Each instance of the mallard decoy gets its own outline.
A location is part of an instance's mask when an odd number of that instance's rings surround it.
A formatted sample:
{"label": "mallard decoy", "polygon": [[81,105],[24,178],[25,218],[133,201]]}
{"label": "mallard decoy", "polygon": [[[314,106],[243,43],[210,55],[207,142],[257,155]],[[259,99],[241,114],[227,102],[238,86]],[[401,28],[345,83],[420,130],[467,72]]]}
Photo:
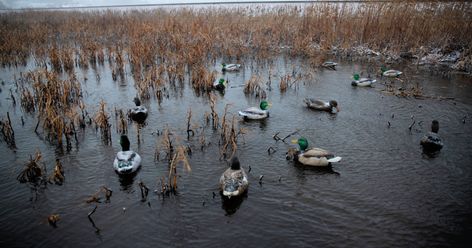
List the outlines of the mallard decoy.
{"label": "mallard decoy", "polygon": [[322,67],[323,67],[334,70],[336,69],[337,64],[336,62],[328,61],[326,63],[325,61],[322,65]]}
{"label": "mallard decoy", "polygon": [[144,121],[147,117],[148,113],[147,108],[143,106],[141,106],[141,102],[139,98],[135,96],[134,100],[133,100],[136,106],[131,109],[130,108],[129,114],[130,118],[135,121],[138,122],[144,122]]}
{"label": "mallard decoy", "polygon": [[255,107],[250,107],[244,110],[238,112],[241,117],[242,115],[244,119],[255,120],[265,119],[265,118],[269,117],[269,113],[268,109],[271,105],[266,101],[265,100],[261,101],[259,108]]}
{"label": "mallard decoy", "polygon": [[233,71],[239,71],[241,67],[241,65],[239,64],[228,64],[222,63],[222,72]]}
{"label": "mallard decoy", "polygon": [[122,151],[119,151],[116,156],[113,165],[114,168],[117,173],[122,174],[129,174],[134,172],[138,170],[141,165],[141,159],[140,155],[135,152],[130,150],[130,142],[127,136],[125,135],[121,135],[120,140],[120,144],[122,148]]}
{"label": "mallard decoy", "polygon": [[237,157],[233,157],[231,161],[231,165],[221,176],[219,181],[220,189],[223,195],[227,197],[240,196],[246,192],[249,184],[247,176],[245,171],[240,165],[240,163]]}
{"label": "mallard decoy", "polygon": [[302,137],[297,140],[292,140],[292,143],[298,144],[300,149],[298,150],[294,148],[290,148],[285,159],[289,160],[293,160],[307,166],[318,166],[322,167],[324,166],[328,166],[332,163],[340,162],[342,158],[331,153],[323,149],[319,148],[308,148],[308,142],[306,138]]}
{"label": "mallard decoy", "polygon": [[311,98],[306,98],[305,97],[304,102],[307,106],[309,108],[316,110],[323,111],[327,111],[331,113],[336,113],[340,111],[337,101],[333,100],[327,101],[318,100]]}
{"label": "mallard decoy", "polygon": [[216,81],[213,85],[213,88],[220,91],[224,91],[226,89],[227,85],[227,80],[226,80],[222,78],[221,77],[217,83]]}
{"label": "mallard decoy", "polygon": [[424,151],[428,153],[433,153],[441,150],[443,146],[443,144],[439,135],[438,134],[439,127],[439,123],[437,120],[433,120],[432,123],[431,127],[431,131],[424,135],[420,142],[422,146]]}
{"label": "mallard decoy", "polygon": [[373,82],[374,84],[376,81],[375,79],[367,78],[360,78],[359,74],[354,74],[353,79],[353,81],[351,83],[352,86],[357,86],[364,87],[371,86]]}

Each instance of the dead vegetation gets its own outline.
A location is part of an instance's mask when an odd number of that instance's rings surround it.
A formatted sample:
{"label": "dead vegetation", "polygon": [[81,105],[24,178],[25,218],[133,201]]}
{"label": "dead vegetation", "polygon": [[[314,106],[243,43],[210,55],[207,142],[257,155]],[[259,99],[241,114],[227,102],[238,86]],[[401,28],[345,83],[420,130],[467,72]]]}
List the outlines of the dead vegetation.
{"label": "dead vegetation", "polygon": [[94,119],[96,126],[96,128],[101,130],[100,131],[102,136],[102,140],[107,144],[111,144],[111,128],[110,117],[105,108],[106,104],[103,100],[100,103],[99,109],[97,113],[95,114]]}
{"label": "dead vegetation", "polygon": [[42,163],[41,165],[41,160],[42,156],[40,152],[36,152],[35,157],[30,157],[30,158],[29,162],[25,165],[25,168],[21,171],[17,177],[17,180],[21,183],[31,183],[35,185],[39,185],[45,182],[45,176],[46,172],[45,167]]}
{"label": "dead vegetation", "polygon": [[53,173],[49,176],[48,181],[50,183],[55,183],[59,185],[62,185],[65,179],[64,174],[64,172],[62,164],[59,159],[56,159],[56,161]]}
{"label": "dead vegetation", "polygon": [[253,95],[257,98],[265,99],[267,96],[266,90],[265,89],[264,84],[259,76],[252,76],[249,80],[245,82],[244,89],[243,88],[244,93],[249,95]]}
{"label": "dead vegetation", "polygon": [[13,128],[11,122],[10,115],[9,117],[9,112],[7,112],[7,118],[5,121],[4,119],[0,120],[0,126],[1,132],[3,139],[11,149],[16,149],[15,137]]}
{"label": "dead vegetation", "polygon": [[[314,58],[327,51],[344,51],[361,46],[377,51],[388,51],[398,55],[404,51],[417,55],[424,46],[441,49],[446,53],[451,48],[462,51],[468,50],[472,41],[472,27],[468,24],[472,15],[472,5],[466,1],[449,2],[435,1],[410,1],[394,2],[365,1],[358,4],[318,3],[301,7],[267,8],[248,9],[242,8],[227,9],[213,8],[191,10],[187,9],[173,10],[158,9],[127,12],[110,11],[64,12],[27,11],[1,13],[0,18],[4,28],[0,29],[0,62],[2,66],[20,66],[26,64],[29,54],[33,54],[36,65],[47,66],[53,71],[73,73],[74,64],[82,68],[94,67],[108,61],[112,70],[113,80],[124,78],[126,61],[130,63],[132,74],[139,74],[148,67],[161,63],[165,65],[166,78],[171,84],[184,80],[186,67],[191,73],[197,88],[204,88],[207,76],[202,73],[207,63],[223,56],[237,59],[246,56],[264,59],[286,51],[291,55]],[[464,53],[459,62],[470,60],[470,54]],[[219,25],[230,20],[230,27]]]}

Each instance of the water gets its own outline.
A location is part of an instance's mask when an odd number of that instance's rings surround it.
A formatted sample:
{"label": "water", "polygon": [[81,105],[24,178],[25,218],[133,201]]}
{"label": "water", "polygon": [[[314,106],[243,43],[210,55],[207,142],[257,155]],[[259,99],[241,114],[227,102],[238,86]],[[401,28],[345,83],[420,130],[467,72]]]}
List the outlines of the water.
{"label": "water", "polygon": [[[472,86],[469,78],[459,75],[443,78],[425,69],[400,67],[405,77],[420,83],[425,95],[455,98],[450,100],[402,98],[382,93],[384,78],[372,88],[356,88],[349,85],[353,71],[372,69],[367,64],[340,61],[337,71],[307,68],[302,61],[281,57],[273,63],[272,90],[267,92],[272,106],[269,119],[261,122],[243,122],[237,116],[236,111],[260,103],[255,97],[244,95],[242,85],[254,74],[267,78],[267,65],[245,60],[241,72],[225,74],[231,85],[224,95],[217,94],[217,111],[221,118],[226,104],[230,104],[229,115],[238,118],[238,124],[246,133],[239,137],[237,155],[248,174],[250,182],[248,196],[229,202],[223,201],[218,193],[218,179],[229,164],[219,158],[218,135],[206,127],[206,138],[211,144],[202,151],[198,139],[204,125],[204,112],[210,112],[208,97],[197,97],[188,83],[170,92],[160,105],[155,98],[143,103],[150,110],[146,125],[141,132],[141,141],[138,145],[135,124],[129,126],[131,148],[139,153],[143,159],[142,168],[132,180],[123,180],[113,171],[112,163],[119,146],[116,122],[112,116],[112,145],[105,145],[92,126],[78,133],[79,144],[73,144],[72,151],[60,151],[34,132],[36,118],[21,111],[16,94],[17,105],[13,107],[8,89],[14,89],[13,76],[31,68],[1,69],[0,74],[5,83],[0,94],[1,117],[5,118],[7,110],[12,119],[18,149],[14,153],[4,142],[0,143],[2,180],[0,184],[1,200],[1,247],[149,246],[154,245],[181,247],[240,247],[245,246],[276,247],[457,247],[470,241],[472,204],[471,138],[472,134]],[[90,114],[97,112],[99,100],[105,100],[109,114],[116,108],[129,109],[136,91],[130,74],[122,81],[113,82],[109,67],[105,65],[84,71],[76,69],[80,80],[86,75],[88,79],[83,85],[85,103]],[[159,179],[167,176],[167,161],[154,162],[154,150],[163,138],[154,133],[167,127],[173,132],[174,144],[189,144],[193,151],[189,160],[193,171],[185,172],[179,166],[178,195],[163,198],[152,192],[159,187]],[[305,168],[285,159],[285,153],[292,144],[275,141],[272,136],[278,132],[280,137],[284,137],[298,129],[298,134],[288,138],[306,137],[310,145],[325,148],[343,157],[342,161],[325,170]],[[41,150],[47,169],[51,173],[56,157],[64,164],[65,182],[62,186],[50,184],[45,189],[33,190],[15,179],[35,150]],[[422,154],[419,141],[433,119],[437,119],[445,146],[437,157],[430,158]],[[336,115],[308,110],[301,101],[305,97],[338,100],[341,111]],[[312,78],[305,77],[284,93],[280,93],[278,85],[281,76],[292,73],[293,68],[304,75],[313,74]],[[86,203],[86,199],[99,190],[102,185],[114,190],[109,203]],[[186,141],[186,116],[190,107],[197,135]],[[145,202],[141,201],[140,180],[152,190]],[[50,214],[60,214],[56,229],[48,225],[47,218]],[[93,218],[96,229],[86,216],[97,205]],[[268,155],[268,147],[276,148],[277,152]],[[21,125],[21,115],[25,120],[25,126]],[[101,76],[99,82],[95,79],[98,72]],[[261,185],[258,178],[264,174]],[[416,125],[407,129],[414,120]]]}

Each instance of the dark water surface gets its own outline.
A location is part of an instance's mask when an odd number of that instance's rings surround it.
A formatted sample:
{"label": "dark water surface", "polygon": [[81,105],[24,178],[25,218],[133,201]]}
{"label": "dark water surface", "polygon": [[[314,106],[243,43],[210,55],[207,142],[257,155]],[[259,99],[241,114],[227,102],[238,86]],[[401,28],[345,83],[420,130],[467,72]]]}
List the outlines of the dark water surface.
{"label": "dark water surface", "polygon": [[[381,93],[382,83],[377,83],[374,88],[354,88],[349,84],[352,72],[369,69],[366,65],[341,61],[337,71],[310,68],[303,66],[303,61],[280,58],[272,65],[272,90],[267,93],[272,105],[270,119],[260,122],[238,122],[240,128],[245,128],[246,134],[238,140],[238,156],[246,172],[251,165],[249,193],[246,197],[230,202],[223,201],[218,193],[218,180],[228,164],[219,158],[218,135],[208,127],[204,130],[210,145],[201,152],[197,135],[188,142],[185,134],[187,110],[192,109],[192,122],[199,127],[204,125],[204,113],[210,111],[207,97],[197,97],[186,80],[182,88],[169,91],[169,96],[159,105],[155,98],[143,102],[149,110],[147,124],[142,130],[139,145],[134,124],[129,125],[131,148],[139,153],[143,159],[142,168],[132,180],[121,180],[112,168],[113,159],[120,148],[113,108],[129,109],[136,92],[132,78],[129,74],[124,81],[113,82],[108,66],[77,72],[80,81],[85,74],[89,79],[83,84],[84,100],[91,115],[97,111],[99,101],[103,98],[112,117],[112,145],[105,145],[93,127],[88,127],[78,133],[79,145],[74,144],[72,150],[61,152],[34,131],[36,120],[34,116],[23,113],[19,106],[19,96],[15,107],[10,99],[9,89],[14,89],[13,76],[31,68],[1,69],[0,76],[5,83],[0,94],[1,117],[5,119],[7,110],[13,120],[17,149],[14,153],[2,140],[0,144],[1,202],[0,247],[145,247],[149,246],[202,247],[457,247],[471,242],[472,206],[472,83],[470,78],[459,75],[444,78],[425,70],[404,67],[404,77],[421,84],[425,96],[455,97],[451,100],[402,98]],[[163,198],[152,192],[159,187],[159,178],[167,176],[167,161],[154,162],[154,150],[163,138],[152,133],[167,127],[171,129],[176,144],[189,144],[194,150],[189,160],[193,171],[185,172],[180,169],[178,195]],[[315,170],[298,166],[285,159],[285,153],[291,145],[275,141],[272,137],[277,131],[282,138],[297,129],[314,146],[325,148],[343,157],[342,161],[332,166],[332,170]],[[268,68],[255,62],[245,62],[239,73],[226,73],[231,85],[224,96],[218,94],[217,109],[221,119],[225,105],[230,103],[229,114],[237,116],[237,110],[258,105],[259,99],[244,95],[242,84],[254,74],[261,75],[266,82]],[[48,172],[52,171],[56,157],[63,162],[66,182],[61,186],[50,184],[44,189],[35,191],[15,178],[36,149],[41,150]],[[422,154],[419,141],[434,119],[439,120],[441,137],[446,145],[437,157],[430,158]],[[338,100],[341,110],[336,116],[304,108],[303,97]],[[292,69],[303,74],[311,73],[314,77],[303,79],[294,87],[281,94],[278,85],[281,76],[292,73]],[[86,199],[105,185],[114,191],[109,203],[85,203]],[[151,190],[147,200],[142,202],[138,181],[143,181]],[[49,226],[46,219],[51,214],[59,214],[61,219],[55,228]],[[93,217],[98,233],[86,216],[97,205]],[[270,146],[278,150],[270,155],[266,152]],[[410,132],[408,128],[414,119],[416,123]],[[96,72],[101,75],[100,82],[96,81]],[[25,125],[21,126],[21,116],[25,117]],[[264,176],[260,185],[259,176]]]}

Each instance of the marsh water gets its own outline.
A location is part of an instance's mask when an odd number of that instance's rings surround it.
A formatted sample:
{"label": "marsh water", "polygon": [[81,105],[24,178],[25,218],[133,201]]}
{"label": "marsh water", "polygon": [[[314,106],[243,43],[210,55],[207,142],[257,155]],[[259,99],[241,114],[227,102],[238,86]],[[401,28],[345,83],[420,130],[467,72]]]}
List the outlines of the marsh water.
{"label": "marsh water", "polygon": [[[253,75],[258,74],[267,83],[268,62],[242,61],[242,71],[223,75],[230,83],[224,94],[215,93],[217,113],[222,116],[225,105],[229,103],[228,116],[235,116],[238,126],[246,133],[238,138],[237,155],[249,176],[250,185],[247,196],[226,201],[218,193],[218,179],[229,164],[220,157],[219,135],[208,126],[204,130],[208,145],[201,151],[198,136],[205,125],[204,114],[211,111],[207,95],[197,96],[187,80],[176,88],[168,88],[168,95],[160,103],[154,98],[143,101],[149,112],[145,127],[141,127],[139,143],[136,124],[129,122],[130,147],[142,156],[142,167],[133,178],[123,179],[114,172],[112,165],[116,153],[120,148],[113,108],[129,109],[137,92],[129,72],[123,80],[113,81],[108,65],[75,70],[82,83],[83,99],[90,113],[97,111],[99,100],[105,100],[112,122],[112,145],[106,145],[92,125],[78,131],[78,143],[74,143],[71,150],[59,149],[45,139],[43,132],[35,133],[36,117],[21,110],[14,80],[23,71],[32,70],[32,62],[26,68],[3,68],[0,73],[3,84],[0,99],[2,119],[9,111],[15,133],[17,149],[12,151],[4,142],[0,143],[1,199],[0,230],[2,247],[143,247],[152,246],[191,247],[244,247],[456,247],[471,241],[472,183],[472,86],[470,77],[452,74],[446,77],[428,68],[418,68],[406,65],[395,68],[405,71],[403,77],[421,84],[425,98],[401,97],[382,93],[386,80],[379,78],[372,88],[357,88],[350,85],[352,72],[373,70],[367,63],[340,61],[336,71],[305,66],[306,61],[281,57],[272,62],[271,87],[266,86],[267,98],[272,104],[269,117],[266,121],[245,122],[236,115],[238,110],[259,104],[260,99],[244,94],[242,85]],[[160,189],[160,179],[168,174],[168,161],[154,161],[155,148],[163,138],[156,133],[168,127],[175,143],[189,146],[193,149],[189,160],[192,170],[188,173],[179,167],[178,194],[164,197],[153,192]],[[56,157],[62,162],[65,172],[64,185],[48,184],[46,188],[36,189],[18,182],[16,177],[35,150],[40,150],[47,170],[51,173]],[[285,153],[291,145],[289,139],[305,136],[311,146],[322,147],[342,157],[342,161],[322,170],[303,167],[285,159]],[[440,122],[439,132],[445,145],[438,155],[430,158],[422,153],[419,141],[427,131],[433,118]],[[306,109],[302,100],[306,97],[338,101],[341,111],[335,115]],[[110,202],[86,203],[86,199],[99,190],[102,185],[114,190]],[[281,76],[298,73],[308,75],[282,93],[278,85]],[[192,122],[197,135],[187,140],[187,111],[192,109]],[[138,182],[144,183],[151,189],[147,199],[142,201]],[[60,217],[56,228],[48,225],[47,216],[57,213]],[[275,133],[282,138],[298,130],[296,134],[286,139],[286,143],[272,139]],[[94,227],[86,215],[95,207]],[[17,104],[13,105],[10,95],[10,88],[17,99]],[[268,147],[274,148],[277,152],[269,154]],[[215,63],[214,70],[220,70],[219,63]]]}

